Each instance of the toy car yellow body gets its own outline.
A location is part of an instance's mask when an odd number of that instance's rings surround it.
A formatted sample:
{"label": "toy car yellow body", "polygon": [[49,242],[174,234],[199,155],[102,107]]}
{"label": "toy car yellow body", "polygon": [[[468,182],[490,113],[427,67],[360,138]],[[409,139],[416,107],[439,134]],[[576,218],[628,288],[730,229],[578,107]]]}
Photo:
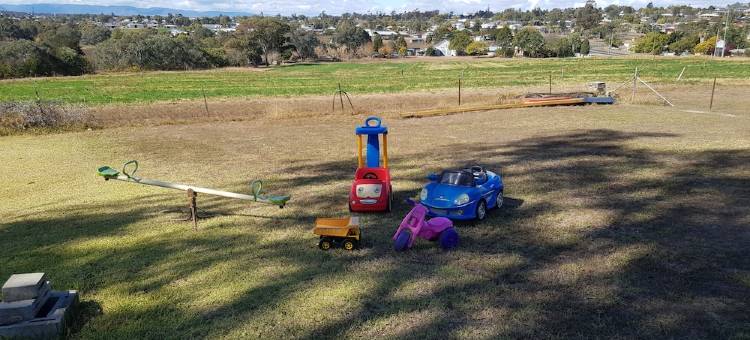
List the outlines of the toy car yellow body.
{"label": "toy car yellow body", "polygon": [[321,250],[328,250],[335,246],[341,247],[347,250],[353,250],[359,246],[361,235],[358,217],[349,217],[347,218],[320,218],[316,219],[316,225],[312,232],[320,237],[318,245]]}

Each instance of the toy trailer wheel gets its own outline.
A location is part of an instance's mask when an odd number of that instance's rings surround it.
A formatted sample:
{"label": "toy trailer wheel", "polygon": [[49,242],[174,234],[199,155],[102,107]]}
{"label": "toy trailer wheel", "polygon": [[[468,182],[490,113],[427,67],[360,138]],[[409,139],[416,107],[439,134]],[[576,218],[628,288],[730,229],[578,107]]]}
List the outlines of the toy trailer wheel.
{"label": "toy trailer wheel", "polygon": [[343,241],[342,246],[345,250],[349,250],[350,251],[355,249],[356,248],[356,244],[355,241],[348,239],[347,239]]}
{"label": "toy trailer wheel", "polygon": [[332,248],[332,243],[330,239],[328,238],[321,238],[318,245],[320,249],[326,251]]}

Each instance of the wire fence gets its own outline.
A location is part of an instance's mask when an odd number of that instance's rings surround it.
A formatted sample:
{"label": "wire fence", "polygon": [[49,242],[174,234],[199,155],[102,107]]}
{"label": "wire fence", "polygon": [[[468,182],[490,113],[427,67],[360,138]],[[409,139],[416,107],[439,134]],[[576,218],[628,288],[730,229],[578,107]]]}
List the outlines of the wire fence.
{"label": "wire fence", "polygon": [[[705,62],[670,68],[671,74],[663,67],[645,67],[639,70],[634,84],[633,72],[624,72],[621,64],[611,69],[599,67],[588,68],[596,72],[587,73],[575,62],[552,68],[542,64],[538,69],[525,65],[523,72],[516,73],[482,66],[478,63],[463,65],[457,62],[445,64],[394,63],[383,68],[381,74],[365,74],[352,65],[352,70],[343,70],[317,75],[280,69],[261,71],[202,71],[99,75],[70,78],[40,78],[27,85],[21,100],[52,100],[89,107],[112,114],[113,109],[101,109],[108,106],[120,107],[114,120],[143,119],[226,118],[230,116],[284,115],[292,116],[336,113],[336,107],[330,107],[331,96],[345,92],[352,102],[350,112],[355,114],[388,111],[441,108],[460,105],[500,103],[527,92],[574,92],[587,90],[586,83],[593,81],[605,81],[620,103],[645,104],[674,103],[677,107],[698,108],[710,111],[728,106],[747,107],[745,95],[726,101],[725,90],[748,85],[737,79],[713,77],[706,73],[712,69]],[[232,102],[256,103],[263,109],[243,107]],[[153,112],[143,112],[150,106],[159,106]],[[683,98],[682,93],[691,93],[690,98]],[[20,85],[13,93],[23,92]],[[622,94],[635,89],[634,95]],[[163,82],[153,82],[162,76]],[[323,99],[329,104],[317,103]]]}

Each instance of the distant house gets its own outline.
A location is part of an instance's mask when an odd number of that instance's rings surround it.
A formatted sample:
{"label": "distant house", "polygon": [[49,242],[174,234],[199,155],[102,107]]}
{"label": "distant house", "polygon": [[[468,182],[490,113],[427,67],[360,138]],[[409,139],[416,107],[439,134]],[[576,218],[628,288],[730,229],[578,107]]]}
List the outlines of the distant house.
{"label": "distant house", "polygon": [[722,16],[718,13],[714,12],[709,12],[711,13],[703,13],[699,15],[700,18],[705,19],[717,19],[721,17]]}
{"label": "distant house", "polygon": [[222,25],[218,24],[202,24],[202,27],[210,30],[215,32],[220,30],[221,28],[222,30]]}
{"label": "distant house", "polygon": [[498,27],[498,22],[496,21],[492,21],[494,22],[490,22],[481,24],[481,28],[484,29],[493,29]]}
{"label": "distant house", "polygon": [[414,43],[424,43],[425,41],[425,37],[421,34],[409,34],[411,35],[407,35],[405,39],[407,42]]}
{"label": "distant house", "polygon": [[172,36],[176,36],[184,34],[187,35],[187,32],[176,28],[172,28],[171,30],[170,28],[170,33]]}
{"label": "distant house", "polygon": [[365,30],[371,38],[376,34],[380,35],[381,39],[386,40],[388,40],[395,39],[397,35],[398,37],[398,33],[390,30],[375,30],[367,29]]}
{"label": "distant house", "polygon": [[675,25],[671,24],[666,24],[661,27],[661,32],[669,34],[676,32],[676,28]]}
{"label": "distant house", "polygon": [[408,41],[407,39],[407,55],[414,56],[423,56],[425,53],[428,46],[427,45],[424,41],[423,39],[414,41],[416,40]]}
{"label": "distant house", "polygon": [[456,51],[449,48],[450,43],[449,40],[445,39],[441,41],[434,45],[434,49],[439,52],[444,56],[455,56],[457,55]]}

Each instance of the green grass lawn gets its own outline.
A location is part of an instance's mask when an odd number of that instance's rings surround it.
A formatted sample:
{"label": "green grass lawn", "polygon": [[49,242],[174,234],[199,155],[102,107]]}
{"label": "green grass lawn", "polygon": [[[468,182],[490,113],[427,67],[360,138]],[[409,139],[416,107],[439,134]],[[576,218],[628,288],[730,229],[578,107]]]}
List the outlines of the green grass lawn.
{"label": "green grass lawn", "polygon": [[[620,106],[520,109],[409,120],[387,119],[396,205],[394,213],[363,215],[363,250],[321,252],[311,231],[315,217],[345,216],[347,194],[355,166],[353,127],[361,118],[325,117],[294,120],[262,120],[116,129],[38,136],[0,137],[0,245],[0,280],[19,272],[46,272],[56,289],[80,289],[86,320],[76,337],[88,339],[255,338],[570,338],[745,338],[750,337],[750,165],[750,119],[747,114],[733,116],[696,113],[652,106]],[[422,239],[408,253],[394,253],[390,237],[409,208],[400,201],[418,193],[426,173],[476,163],[504,171],[507,207],[491,212],[486,222],[457,224],[462,243],[456,251],[444,252]],[[268,192],[293,194],[286,209],[200,195],[197,201],[202,212],[216,215],[201,221],[196,232],[173,211],[187,206],[184,192],[103,180],[95,175],[98,165],[118,166],[129,158],[141,161],[139,175],[247,193],[250,179],[264,178]],[[304,69],[294,67],[276,70],[281,73]]]}
{"label": "green grass lawn", "polygon": [[628,58],[624,59],[494,59],[439,60],[404,62],[342,63],[284,66],[261,72],[249,70],[231,69],[226,70],[128,73],[0,81],[0,101],[36,99],[36,92],[42,99],[52,99],[75,103],[95,104],[152,102],[202,98],[203,94],[212,98],[228,98],[270,96],[329,95],[335,91],[338,83],[347,91],[353,94],[402,92],[456,87],[459,77],[463,74],[463,86],[470,88],[513,86],[536,86],[548,84],[550,73],[555,83],[581,83],[597,80],[607,81],[612,86],[629,78],[637,66],[640,70],[641,76],[648,81],[673,82],[685,66],[686,70],[683,79],[688,82],[707,81],[714,78],[747,80],[750,76],[750,60],[732,61],[698,58]]}

